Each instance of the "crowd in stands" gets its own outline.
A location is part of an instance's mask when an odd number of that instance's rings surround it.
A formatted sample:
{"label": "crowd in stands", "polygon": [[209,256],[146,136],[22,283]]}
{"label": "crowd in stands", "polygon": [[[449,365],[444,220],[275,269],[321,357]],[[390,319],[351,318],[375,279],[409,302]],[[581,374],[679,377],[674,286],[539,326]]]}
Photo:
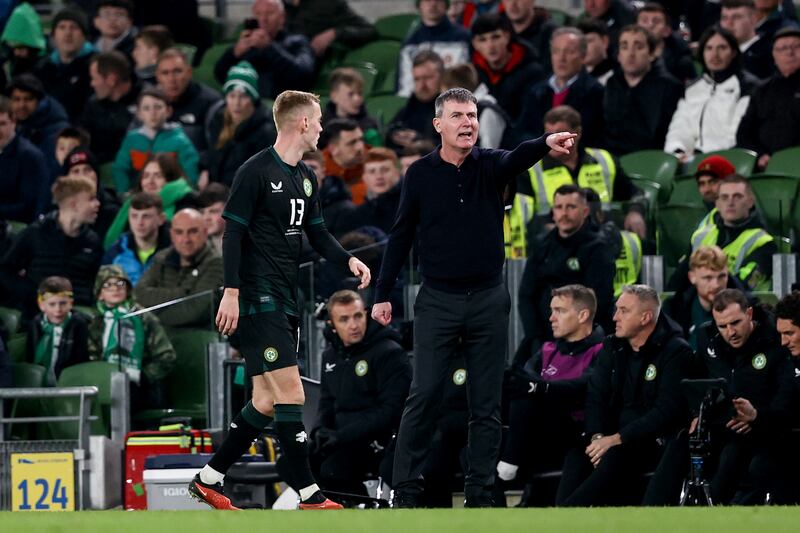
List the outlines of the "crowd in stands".
{"label": "crowd in stands", "polygon": [[[166,384],[177,360],[168,334],[179,328],[211,328],[224,272],[221,257],[225,202],[239,166],[276,140],[271,101],[285,89],[321,92],[323,130],[318,151],[305,154],[302,162],[316,173],[325,222],[332,234],[378,272],[381,246],[392,228],[407,168],[440,144],[432,122],[436,97],[450,87],[467,87],[478,98],[481,149],[512,148],[522,141],[562,130],[579,134],[572,154],[546,156],[506,190],[506,258],[526,261],[518,297],[524,339],[516,351],[505,388],[511,399],[494,498],[503,505],[505,490],[527,485],[525,503],[542,502],[536,475],[550,468],[564,471],[550,502],[561,506],[676,502],[674,472],[684,467],[691,412],[681,397],[680,378],[724,375],[722,365],[745,366],[744,378],[731,378],[732,394],[745,399],[711,425],[723,456],[712,485],[713,498],[723,503],[763,501],[767,491],[781,502],[798,501],[774,460],[787,452],[778,445],[796,421],[800,389],[792,380],[800,373],[800,305],[794,292],[772,314],[753,293],[772,289],[773,253],[798,250],[769,228],[747,173],[718,150],[743,149],[755,152],[753,171],[766,171],[774,154],[800,144],[800,28],[793,2],[778,0],[720,0],[674,1],[584,0],[585,12],[574,19],[526,0],[421,0],[389,72],[378,72],[383,90],[363,65],[346,61],[346,54],[385,37],[343,0],[254,0],[250,16],[209,65],[214,40],[193,0],[96,0],[71,3],[43,19],[29,3],[14,1],[0,19],[0,304],[20,311],[26,333],[24,360],[45,367],[44,386],[55,386],[64,367],[101,359],[122,366],[132,380],[134,410],[170,406]],[[318,265],[308,302],[329,300],[320,420],[312,435],[312,463],[322,484],[353,492],[368,475],[391,476],[388,460],[411,374],[399,334],[370,320],[363,300],[334,266]],[[646,179],[625,168],[624,157],[646,150],[672,155],[679,173],[694,179],[702,217],[685,221],[694,228],[666,286],[674,294],[662,305],[654,290],[640,285],[643,255],[660,253],[660,226]],[[447,405],[432,441],[436,452],[426,467],[429,505],[445,504],[465,441],[464,381],[463,362],[454,362]],[[11,332],[0,331],[0,386],[11,384],[3,346]],[[137,309],[203,294],[157,312],[125,317]],[[395,100],[390,113],[369,105],[382,98]],[[530,420],[554,437],[541,443]],[[645,493],[641,475],[656,470]],[[306,245],[304,260],[317,259]]]}

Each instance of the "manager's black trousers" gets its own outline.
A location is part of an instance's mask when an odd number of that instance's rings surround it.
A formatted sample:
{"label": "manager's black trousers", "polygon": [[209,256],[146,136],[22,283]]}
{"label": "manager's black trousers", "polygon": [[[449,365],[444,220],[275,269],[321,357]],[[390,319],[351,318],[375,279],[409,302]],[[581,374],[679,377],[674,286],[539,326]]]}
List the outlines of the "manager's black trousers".
{"label": "manager's black trousers", "polygon": [[448,371],[460,348],[466,363],[468,404],[469,410],[467,468],[465,475],[465,495],[468,503],[486,504],[491,502],[491,493],[501,437],[501,393],[507,343],[510,300],[507,288],[503,285],[464,294],[454,294],[432,289],[423,284],[415,302],[414,341],[414,375],[399,430],[394,465],[393,482],[397,491],[418,495],[423,489],[422,472],[439,416],[439,408],[446,382],[453,377]]}

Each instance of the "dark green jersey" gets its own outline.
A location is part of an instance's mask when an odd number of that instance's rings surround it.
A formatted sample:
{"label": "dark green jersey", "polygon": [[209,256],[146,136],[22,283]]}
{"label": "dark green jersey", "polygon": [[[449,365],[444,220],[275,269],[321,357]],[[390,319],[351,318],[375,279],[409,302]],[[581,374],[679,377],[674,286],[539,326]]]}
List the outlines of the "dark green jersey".
{"label": "dark green jersey", "polygon": [[296,293],[298,281],[302,234],[303,230],[310,234],[325,231],[316,179],[313,172],[301,162],[293,168],[282,161],[271,146],[253,156],[237,171],[223,217],[247,226],[247,233],[242,242],[241,261],[239,268],[241,314],[246,315],[264,311],[281,310],[289,314],[298,315]]}

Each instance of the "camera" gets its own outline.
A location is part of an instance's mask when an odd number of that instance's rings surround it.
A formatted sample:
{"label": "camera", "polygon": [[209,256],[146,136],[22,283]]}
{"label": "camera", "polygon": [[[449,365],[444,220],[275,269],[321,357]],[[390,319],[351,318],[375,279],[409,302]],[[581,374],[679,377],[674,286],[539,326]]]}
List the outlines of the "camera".
{"label": "camera", "polygon": [[246,30],[254,30],[259,28],[259,23],[257,19],[253,18],[248,18],[244,20],[243,25],[243,29]]}

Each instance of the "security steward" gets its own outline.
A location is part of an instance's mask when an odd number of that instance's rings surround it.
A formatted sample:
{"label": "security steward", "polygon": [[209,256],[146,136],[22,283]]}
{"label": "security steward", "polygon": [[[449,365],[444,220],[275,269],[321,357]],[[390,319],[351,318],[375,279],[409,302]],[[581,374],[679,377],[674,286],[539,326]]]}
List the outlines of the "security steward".
{"label": "security steward", "polygon": [[[410,385],[412,372],[407,354],[399,343],[400,335],[390,328],[382,326],[369,318],[360,294],[350,290],[341,290],[331,296],[327,305],[330,328],[325,332],[330,344],[323,354],[323,365],[317,423],[311,434],[312,448],[310,458],[313,473],[324,489],[355,494],[366,494],[363,482],[371,476],[378,477],[381,471],[391,471],[392,457],[384,453],[398,427]],[[389,463],[381,466],[382,461]]]}
{"label": "security steward", "polygon": [[[638,503],[642,501],[637,486],[642,474],[651,470],[660,460],[663,441],[676,435],[685,415],[679,384],[686,375],[691,358],[691,350],[682,336],[681,328],[661,312],[658,293],[647,285],[624,286],[614,314],[615,334],[607,337],[589,381],[585,417],[585,438],[583,444],[567,453],[555,504],[562,506],[590,506]],[[644,501],[659,497],[659,480],[655,477],[650,481]]]}

